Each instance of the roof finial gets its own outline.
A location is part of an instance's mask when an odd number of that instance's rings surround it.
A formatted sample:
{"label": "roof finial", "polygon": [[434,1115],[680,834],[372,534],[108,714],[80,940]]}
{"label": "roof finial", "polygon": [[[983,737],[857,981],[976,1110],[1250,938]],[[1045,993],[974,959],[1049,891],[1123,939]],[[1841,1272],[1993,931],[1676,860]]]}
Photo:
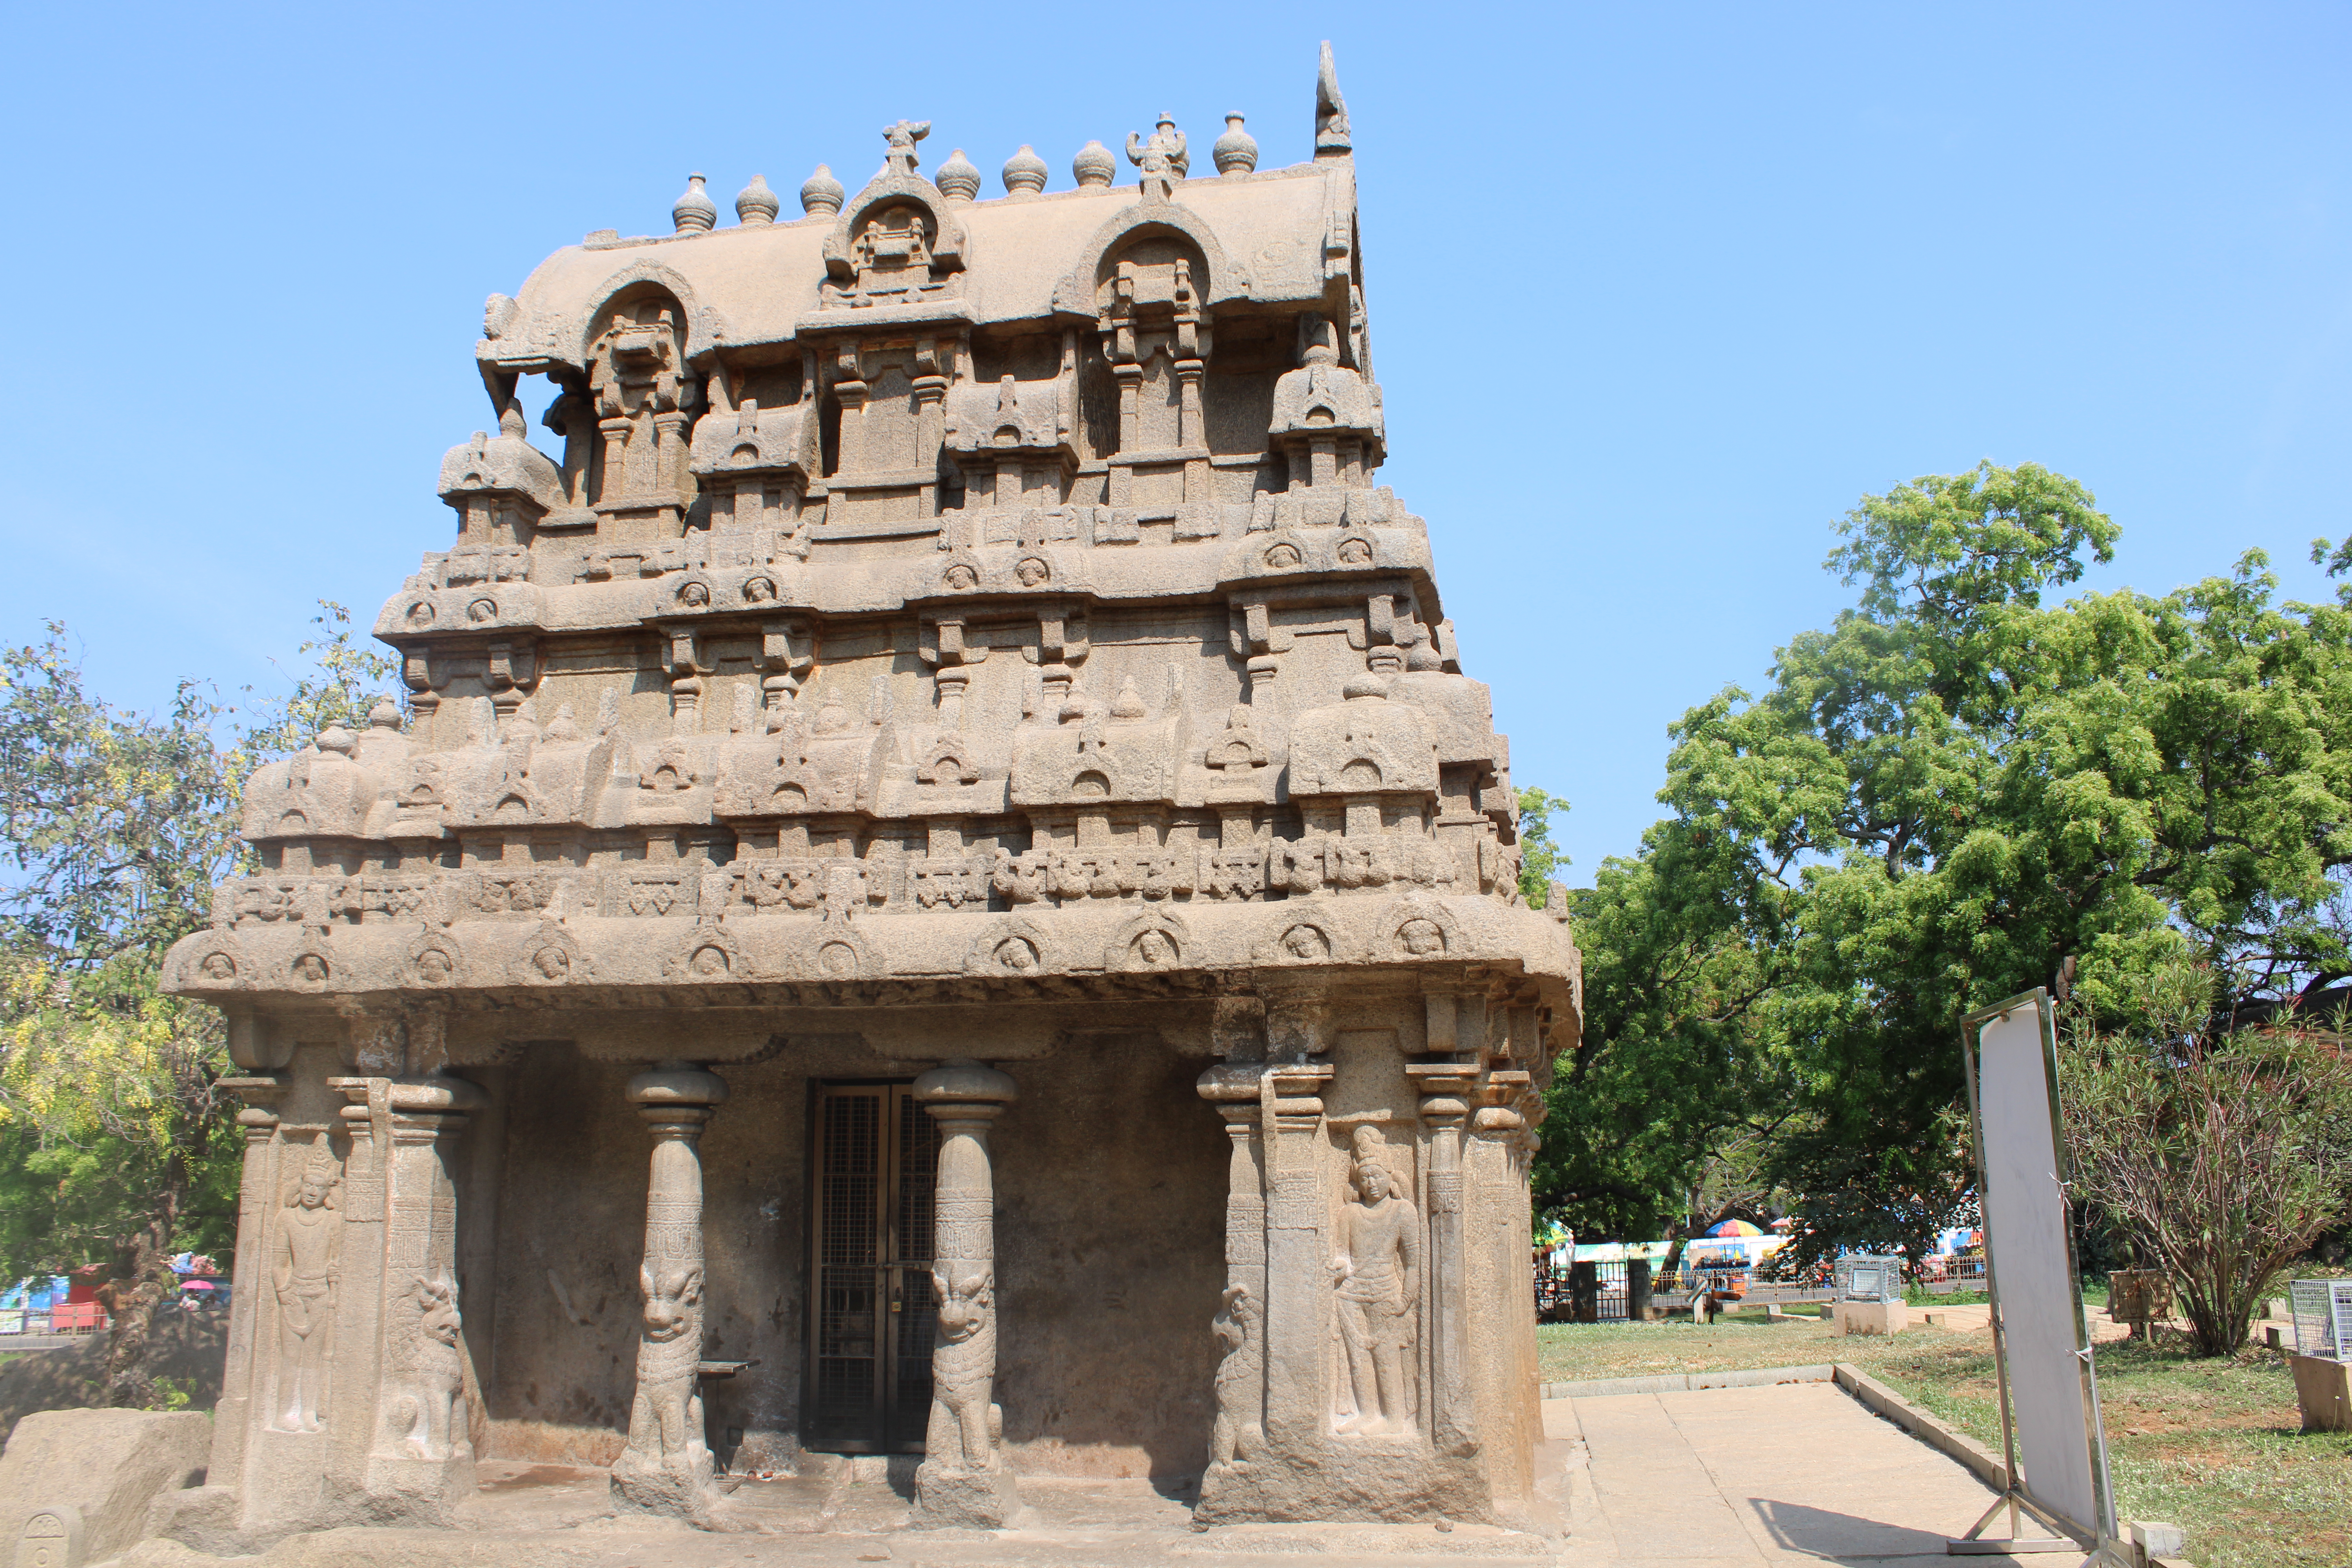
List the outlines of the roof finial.
{"label": "roof finial", "polygon": [[688,189],[674,205],[672,211],[676,232],[680,234],[707,232],[714,226],[717,217],[717,209],[705,190],[706,178],[701,173],[695,173],[688,176]]}
{"label": "roof finial", "polygon": [[734,201],[740,224],[748,226],[772,225],[780,209],[780,200],[764,180],[764,175],[756,174]]}
{"label": "roof finial", "polygon": [[1080,188],[1103,188],[1110,185],[1116,174],[1116,163],[1110,152],[1097,140],[1090,140],[1075,156],[1072,167],[1076,183]]}
{"label": "roof finial", "polygon": [[1256,141],[1244,128],[1244,118],[1240,112],[1228,112],[1225,116],[1227,130],[1216,139],[1212,150],[1216,169],[1220,176],[1254,172],[1258,161],[1259,150]]}
{"label": "roof finial", "polygon": [[911,178],[919,165],[915,143],[928,136],[931,127],[929,121],[913,122],[903,119],[883,131],[888,149],[885,156],[888,174]]}
{"label": "roof finial", "polygon": [[811,216],[834,216],[838,214],[845,198],[845,187],[833,175],[829,166],[821,163],[800,189],[800,198],[805,213]]}
{"label": "roof finial", "polygon": [[962,149],[957,148],[940,167],[933,182],[943,196],[951,201],[969,202],[976,196],[982,182],[981,171],[967,159]]}
{"label": "roof finial", "polygon": [[1321,43],[1317,89],[1316,157],[1320,158],[1349,153],[1352,144],[1348,112],[1337,79],[1334,56],[1328,40]]}
{"label": "roof finial", "polygon": [[1030,144],[1023,144],[1015,154],[1005,162],[1002,174],[1008,195],[1019,195],[1041,194],[1048,178],[1048,167]]}
{"label": "roof finial", "polygon": [[1127,143],[1127,155],[1140,170],[1139,185],[1146,203],[1171,201],[1174,184],[1184,178],[1190,167],[1186,136],[1175,128],[1172,119],[1163,111],[1157,121],[1153,134],[1147,140],[1130,132]]}

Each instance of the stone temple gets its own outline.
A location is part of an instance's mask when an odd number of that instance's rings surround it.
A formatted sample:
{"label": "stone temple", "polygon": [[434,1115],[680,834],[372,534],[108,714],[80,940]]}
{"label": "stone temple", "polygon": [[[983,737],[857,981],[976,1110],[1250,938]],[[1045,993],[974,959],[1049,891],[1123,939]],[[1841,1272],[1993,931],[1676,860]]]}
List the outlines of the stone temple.
{"label": "stone temple", "polygon": [[1265,170],[1238,114],[1202,161],[1170,120],[1126,139],[1129,181],[1099,142],[1078,152],[1067,189],[1024,146],[990,201],[961,150],[927,174],[927,122],[889,126],[882,169],[853,195],[820,166],[791,222],[756,176],[724,226],[698,174],[660,237],[593,233],[488,304],[474,357],[495,421],[442,459],[438,492],[457,520],[375,623],[402,658],[408,697],[252,778],[243,824],[262,869],[218,889],[210,925],[173,950],[169,984],[226,1013],[247,1136],[230,1348],[207,1484],[177,1499],[171,1532],[213,1545],[352,1522],[446,1523],[487,1458],[609,1467],[615,1503],[726,1528],[738,1481],[841,1454],[908,1456],[919,1523],[1001,1524],[1040,1475],[1197,1479],[1199,1521],[1504,1520],[1525,1502],[1538,1425],[1527,1173],[1552,1059],[1578,1038],[1579,965],[1560,896],[1524,904],[1507,748],[1442,611],[1425,524],[1385,487],[1349,121],[1326,49],[1307,162]]}

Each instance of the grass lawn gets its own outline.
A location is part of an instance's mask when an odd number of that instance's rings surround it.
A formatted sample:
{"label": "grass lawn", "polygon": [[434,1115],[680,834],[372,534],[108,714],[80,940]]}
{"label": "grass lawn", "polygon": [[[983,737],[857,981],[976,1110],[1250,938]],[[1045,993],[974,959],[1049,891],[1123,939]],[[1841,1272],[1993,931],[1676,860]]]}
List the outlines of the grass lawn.
{"label": "grass lawn", "polygon": [[[2189,1531],[2189,1556],[2201,1568],[2339,1568],[2352,1559],[2352,1434],[2301,1434],[2291,1374],[2280,1354],[2251,1350],[2231,1360],[2205,1360],[2189,1353],[2179,1335],[2162,1331],[2153,1347],[2123,1341],[2097,1347],[2097,1369],[2119,1517],[2169,1520]],[[1777,1323],[1740,1313],[1701,1330],[1685,1323],[1539,1326],[1540,1379],[1549,1382],[1843,1362],[1859,1366],[1999,1455],[2001,1446],[1990,1333],[1914,1328],[1892,1340],[1838,1337],[1820,1320],[1789,1317]]]}

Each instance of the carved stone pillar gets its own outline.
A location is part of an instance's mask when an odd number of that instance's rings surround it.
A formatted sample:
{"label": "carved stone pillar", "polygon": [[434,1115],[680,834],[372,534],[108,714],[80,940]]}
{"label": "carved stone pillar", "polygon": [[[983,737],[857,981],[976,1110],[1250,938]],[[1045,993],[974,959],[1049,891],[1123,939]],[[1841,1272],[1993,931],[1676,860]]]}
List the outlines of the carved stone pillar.
{"label": "carved stone pillar", "polygon": [[1470,1310],[1463,1221],[1464,1184],[1462,1138],[1477,1068],[1467,1063],[1410,1063],[1405,1069],[1420,1089],[1420,1118],[1429,1131],[1429,1167],[1427,1190],[1429,1353],[1433,1395],[1432,1438],[1437,1452],[1466,1457],[1477,1450],[1475,1413],[1467,1377]]}
{"label": "carved stone pillar", "polygon": [[1203,1496],[1216,1493],[1232,1476],[1232,1466],[1250,1464],[1263,1443],[1265,1427],[1264,1313],[1267,1284],[1261,1089],[1265,1064],[1253,1059],[1221,1063],[1202,1074],[1197,1090],[1216,1106],[1230,1144],[1224,1253],[1227,1281],[1211,1330],[1224,1345],[1215,1379],[1216,1411],[1212,1434],[1209,1473],[1203,1479]]}
{"label": "carved stone pillar", "polygon": [[[1328,1376],[1331,1327],[1328,1176],[1324,1168],[1321,1089],[1335,1074],[1326,1063],[1296,1061],[1271,1068],[1273,1139],[1267,1150],[1266,1289],[1265,1331],[1266,1441],[1276,1453],[1311,1454],[1321,1447],[1330,1422]],[[1269,1006],[1269,1034],[1276,1033],[1276,1009]]]}
{"label": "carved stone pillar", "polygon": [[460,1319],[456,1274],[455,1148],[468,1113],[485,1101],[479,1088],[436,1073],[406,1078],[336,1078],[328,1081],[352,1102],[341,1112],[353,1135],[347,1175],[335,1327],[335,1379],[330,1392],[328,1428],[343,1478],[355,1474],[371,1510],[416,1522],[446,1524],[476,1487],[459,1351]]}
{"label": "carved stone pillar", "polygon": [[993,1255],[993,1195],[988,1126],[1016,1096],[1018,1087],[1009,1076],[975,1062],[955,1060],[918,1076],[912,1092],[943,1129],[936,1175],[933,1280],[938,1310],[932,1364],[933,1396],[923,1462],[916,1477],[918,1515],[926,1525],[1003,1528],[1019,1508],[1016,1484],[1002,1453],[1002,1409],[994,1401],[997,1321]]}
{"label": "carved stone pillar", "polygon": [[242,1483],[257,1388],[266,1417],[272,1354],[258,1344],[265,1292],[257,1286],[269,1272],[268,1254],[270,1210],[277,1193],[278,1105],[290,1087],[280,1076],[256,1076],[220,1079],[218,1087],[247,1102],[237,1118],[246,1138],[239,1197],[239,1215],[233,1277],[249,1287],[233,1293],[221,1397],[215,1410],[214,1440],[205,1484],[234,1489]]}
{"label": "carved stone pillar", "polygon": [[611,1469],[611,1490],[616,1501],[646,1511],[672,1515],[709,1526],[718,1497],[713,1459],[708,1448],[698,1381],[704,1327],[703,1187],[698,1142],[702,1128],[728,1093],[721,1078],[684,1060],[667,1060],[630,1079],[628,1093],[653,1134],[644,1255],[638,1279],[644,1306],[628,1446]]}

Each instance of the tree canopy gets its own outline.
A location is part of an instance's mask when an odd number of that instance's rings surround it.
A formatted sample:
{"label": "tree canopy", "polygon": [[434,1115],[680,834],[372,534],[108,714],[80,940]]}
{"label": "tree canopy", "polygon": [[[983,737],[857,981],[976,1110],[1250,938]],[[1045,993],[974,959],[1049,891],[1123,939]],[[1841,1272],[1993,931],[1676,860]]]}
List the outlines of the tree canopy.
{"label": "tree canopy", "polygon": [[2160,597],[2128,590],[2043,602],[2113,553],[2119,531],[2081,484],[2036,466],[1985,466],[1866,497],[1843,520],[1827,565],[1859,592],[1829,629],[1793,637],[1758,694],[1729,687],[1672,726],[1664,816],[1632,858],[1612,858],[1572,901],[1587,966],[1587,1046],[1559,1074],[1538,1175],[1539,1199],[1585,1230],[1628,1233],[1685,1213],[1726,1150],[1744,1151],[1750,1185],[1792,1194],[1816,1247],[1855,1240],[1920,1247],[1963,1209],[1968,1188],[1957,1021],[1969,1010],[2042,984],[2120,1019],[2149,966],[2192,957],[2212,978],[2214,1009],[2285,999],[2347,972],[2343,868],[2352,855],[2352,621],[2345,605],[2282,604],[2263,557]]}
{"label": "tree canopy", "polygon": [[226,706],[198,683],[183,683],[169,709],[152,715],[123,710],[91,693],[58,624],[37,644],[0,650],[0,811],[8,875],[0,885],[0,1275],[61,1272],[95,1260],[112,1266],[101,1296],[117,1321],[106,1376],[111,1404],[151,1404],[154,1391],[142,1363],[148,1319],[173,1285],[164,1261],[176,1250],[226,1250],[233,1240],[237,1148],[231,1111],[214,1086],[229,1068],[219,1013],[162,994],[157,978],[165,950],[207,918],[212,884],[246,864],[236,820],[242,783],[258,763],[302,746],[329,723],[358,724],[392,662],[352,642],[347,612],[329,604],[286,691]]}

